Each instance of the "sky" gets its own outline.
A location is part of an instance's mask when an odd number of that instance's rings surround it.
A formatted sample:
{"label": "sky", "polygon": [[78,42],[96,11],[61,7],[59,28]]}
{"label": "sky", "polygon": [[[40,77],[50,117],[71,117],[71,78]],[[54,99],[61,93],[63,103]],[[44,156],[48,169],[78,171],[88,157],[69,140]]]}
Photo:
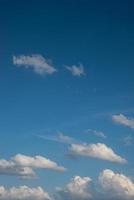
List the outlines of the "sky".
{"label": "sky", "polygon": [[0,0],[0,122],[0,200],[7,200],[111,200],[134,200],[134,160],[133,156],[134,146],[134,61],[133,57],[134,47],[134,2],[130,0],[56,0],[36,0],[30,1]]}

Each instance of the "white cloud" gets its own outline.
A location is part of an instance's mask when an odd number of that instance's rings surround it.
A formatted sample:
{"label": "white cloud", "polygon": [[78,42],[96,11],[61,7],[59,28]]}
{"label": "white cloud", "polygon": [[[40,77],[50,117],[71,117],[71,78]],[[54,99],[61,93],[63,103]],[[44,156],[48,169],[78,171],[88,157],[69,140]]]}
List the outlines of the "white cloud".
{"label": "white cloud", "polygon": [[4,188],[6,187],[0,186],[0,199],[3,200],[52,200],[48,193],[45,191],[40,187],[34,188],[30,188],[26,186],[21,186],[17,188],[18,187],[13,187],[9,189]]}
{"label": "white cloud", "polygon": [[85,74],[84,70],[84,66],[80,64],[79,66],[74,65],[70,67],[71,66],[66,66],[66,69],[70,71],[72,74],[72,75],[76,76],[80,76]]}
{"label": "white cloud", "polygon": [[31,178],[35,178],[36,176],[35,172],[31,169],[33,168],[28,167],[24,167],[16,165],[16,163],[11,160],[8,161],[8,160],[1,159],[0,162],[0,174],[3,175],[7,175],[18,176],[18,177],[27,179]]}
{"label": "white cloud", "polygon": [[17,165],[25,167],[38,168],[46,169],[44,168],[60,171],[65,171],[65,168],[57,165],[57,163],[50,160],[46,158],[41,156],[37,156],[33,157],[27,156],[21,154],[17,154],[16,156],[11,159],[17,164]]}
{"label": "white cloud", "polygon": [[96,144],[72,144],[70,148],[70,154],[75,155],[85,156],[89,157],[93,157],[99,159],[105,160],[118,163],[126,163],[127,161],[123,158],[115,153],[111,148],[106,146],[106,145],[102,143],[98,143]]}
{"label": "white cloud", "polygon": [[99,182],[101,186],[103,191],[107,197],[111,197],[111,199],[134,199],[134,184],[130,178],[122,174],[115,173],[111,170],[107,169],[100,174],[99,178]]}
{"label": "white cloud", "polygon": [[91,179],[88,177],[84,177],[76,176],[70,181],[72,182],[68,183],[66,187],[62,189],[63,188],[58,188],[57,191],[61,199],[66,200],[87,200],[91,198],[92,196],[90,192],[90,187]]}
{"label": "white cloud", "polygon": [[39,54],[35,55],[27,56],[23,55],[17,56],[13,56],[13,64],[19,66],[24,66],[26,68],[32,68],[34,72],[41,75],[48,74],[52,74],[57,71],[52,65],[52,64],[49,63],[48,60],[41,55],[37,55]]}
{"label": "white cloud", "polygon": [[122,114],[118,114],[120,115],[113,115],[112,118],[114,122],[121,124],[125,126],[127,126],[133,129],[134,129],[134,119],[132,118],[128,118],[124,115]]}
{"label": "white cloud", "polygon": [[32,157],[20,154],[17,154],[17,155],[13,157],[8,161],[9,160],[0,159],[0,174],[3,175],[9,175],[16,176],[20,178],[27,179],[31,178],[35,178],[37,177],[35,171],[34,173],[34,169],[49,169],[58,171],[62,172],[66,170],[64,167],[60,166],[57,165],[57,163],[50,160],[44,157],[40,156],[38,156]]}
{"label": "white cloud", "polygon": [[57,192],[58,194],[56,200],[133,200],[134,198],[134,184],[131,179],[123,174],[116,173],[109,169],[104,169],[99,175],[99,176],[96,181],[93,182],[90,177],[84,177],[76,176],[63,188],[57,188]]}

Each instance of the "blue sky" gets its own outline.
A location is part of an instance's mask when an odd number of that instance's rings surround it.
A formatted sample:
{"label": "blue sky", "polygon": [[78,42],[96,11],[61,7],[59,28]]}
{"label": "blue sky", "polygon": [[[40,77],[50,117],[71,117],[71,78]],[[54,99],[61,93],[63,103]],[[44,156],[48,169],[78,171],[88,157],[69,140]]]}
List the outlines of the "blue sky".
{"label": "blue sky", "polygon": [[[74,192],[72,194],[67,185],[71,179],[76,176],[82,177],[89,177],[97,183],[98,176],[103,170],[110,169],[114,173],[124,174],[134,179],[134,161],[132,153],[134,150],[134,91],[134,61],[133,57],[134,43],[133,35],[134,33],[133,23],[134,17],[134,3],[130,0],[113,0],[107,1],[91,0],[45,1],[41,0],[35,1],[19,1],[0,0],[0,41],[1,45],[0,52],[0,139],[0,184],[6,188],[17,187],[25,185],[31,188],[40,186],[46,189],[50,194],[57,193],[60,200],[67,200],[72,198],[72,200],[87,200],[91,198],[89,195],[82,197],[76,197]],[[19,155],[34,157],[39,155],[57,163],[57,165],[66,168],[65,172],[58,172],[54,169],[45,169],[41,167],[34,166],[33,162],[25,167],[35,170],[39,177],[38,179],[27,179],[20,180],[15,172],[12,175],[7,173],[7,168],[1,164],[3,159],[14,162],[15,169],[19,170],[25,166],[16,161],[15,155]],[[96,155],[92,152],[92,144],[96,145],[98,143],[112,149],[115,155],[128,161],[124,164],[120,162],[118,157],[111,161],[110,155]],[[79,145],[87,150],[72,149],[75,144]],[[132,195],[123,198],[134,198],[134,185]],[[60,192],[55,192],[55,187],[61,187]],[[65,190],[62,188],[66,188],[69,196],[64,196]],[[95,146],[95,150],[101,147]],[[95,195],[94,199],[99,199]],[[122,198],[117,196],[112,198]],[[15,199],[19,197],[11,197]],[[43,197],[45,200],[49,198]]]}

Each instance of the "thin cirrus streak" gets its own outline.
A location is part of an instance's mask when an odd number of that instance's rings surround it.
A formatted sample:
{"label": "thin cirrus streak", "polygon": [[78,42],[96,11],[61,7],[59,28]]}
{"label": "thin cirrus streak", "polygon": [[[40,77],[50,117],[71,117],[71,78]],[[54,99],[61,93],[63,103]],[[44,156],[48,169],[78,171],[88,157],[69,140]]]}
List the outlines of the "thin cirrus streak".
{"label": "thin cirrus streak", "polygon": [[57,132],[59,133],[55,135],[38,134],[40,135],[36,134],[35,136],[44,140],[53,141],[54,142],[68,144],[76,143],[80,143],[81,142],[69,136],[65,135],[61,132]]}

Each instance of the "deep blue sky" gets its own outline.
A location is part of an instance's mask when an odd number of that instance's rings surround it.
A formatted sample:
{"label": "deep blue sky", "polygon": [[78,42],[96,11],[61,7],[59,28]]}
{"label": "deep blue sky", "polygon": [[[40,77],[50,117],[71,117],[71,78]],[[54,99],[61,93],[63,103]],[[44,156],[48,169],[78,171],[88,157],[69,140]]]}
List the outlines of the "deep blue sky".
{"label": "deep blue sky", "polygon": [[[115,124],[111,119],[112,115],[121,113],[128,117],[134,117],[134,61],[133,57],[134,47],[134,28],[133,24],[134,18],[134,2],[131,0],[80,0],[58,0],[18,1],[0,0],[0,89],[0,154],[1,158],[9,159],[12,156],[18,153],[29,155],[42,155],[46,156],[69,169],[66,173],[62,174],[56,172],[46,171],[39,171],[42,178],[35,181],[31,180],[26,183],[30,186],[46,185],[46,188],[52,190],[56,186],[64,184],[74,175],[97,177],[98,173],[105,168],[110,168],[134,177],[134,159],[132,158],[133,144],[129,146],[124,145],[123,138],[134,134],[131,128]],[[67,145],[41,139],[35,136],[39,134],[56,135],[58,130],[69,136],[83,142],[92,143],[100,142],[105,143],[129,161],[128,165],[121,165],[85,158],[80,158],[76,160],[67,159],[65,155],[68,149]],[[31,55],[33,54],[40,54],[46,58],[51,60],[58,72],[52,75],[41,76],[33,72],[22,67],[16,67],[13,63],[12,59],[13,55]],[[80,63],[84,64],[85,76],[75,77],[65,69],[65,65],[72,66]],[[2,176],[0,180],[0,184],[8,186],[26,184],[25,181],[16,180],[16,177]],[[94,135],[84,133],[88,129],[103,131],[108,136],[105,140]],[[53,182],[45,181],[54,176]]]}

